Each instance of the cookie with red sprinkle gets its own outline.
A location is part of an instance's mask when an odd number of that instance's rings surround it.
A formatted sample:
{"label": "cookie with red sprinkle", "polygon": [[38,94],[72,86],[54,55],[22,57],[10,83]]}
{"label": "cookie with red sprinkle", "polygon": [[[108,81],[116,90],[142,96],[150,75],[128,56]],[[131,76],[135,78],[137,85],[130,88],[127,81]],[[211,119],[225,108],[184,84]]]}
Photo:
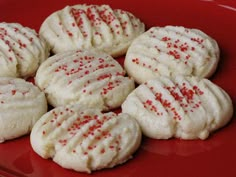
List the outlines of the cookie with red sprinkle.
{"label": "cookie with red sprinkle", "polygon": [[31,133],[30,140],[34,151],[43,158],[47,159],[50,158],[55,162],[64,168],[76,170],[75,171],[91,173],[93,171],[107,168],[111,168],[117,165],[125,162],[131,158],[133,153],[137,150],[141,142],[141,131],[139,126],[135,119],[131,118],[129,115],[122,113],[117,115],[117,114],[111,112],[102,114],[100,109],[93,109],[80,105],[72,105],[68,106],[58,107],[45,114],[35,125]]}
{"label": "cookie with red sprinkle", "polygon": [[171,77],[161,76],[155,79],[150,80],[142,84],[133,91],[122,105],[122,111],[137,119],[141,127],[144,134],[149,137],[157,139],[168,139],[174,137],[184,139],[206,139],[210,133],[222,127],[228,123],[232,117],[233,111],[233,107],[232,102],[228,94],[222,89],[207,79],[191,76],[175,76]]}
{"label": "cookie with red sprinkle", "polygon": [[43,39],[39,37],[37,33],[32,29],[25,27],[18,23],[8,23],[2,22],[0,25],[0,76],[7,77],[18,77],[27,78],[33,76],[41,63],[48,58],[49,54],[49,47]]}
{"label": "cookie with red sprinkle", "polygon": [[40,35],[48,42],[52,49],[52,53],[58,53],[70,50],[83,49],[88,49],[95,48],[105,52],[115,57],[123,55],[126,53],[127,49],[133,40],[135,38],[139,35],[144,32],[145,28],[143,23],[139,19],[129,12],[119,9],[113,9],[108,5],[93,5],[79,4],[72,6],[68,6],[51,14],[43,23],[40,29]]}
{"label": "cookie with red sprinkle", "polygon": [[78,50],[76,51],[71,51],[63,53],[60,53],[49,58],[40,66],[36,74],[35,82],[46,94],[49,104],[55,107],[63,105],[79,103],[85,104],[89,107],[101,108],[103,110],[108,110],[119,107],[128,95],[135,87],[133,79],[126,77],[124,70],[119,63],[107,54],[93,50]]}
{"label": "cookie with red sprinkle", "polygon": [[212,38],[208,35],[201,31],[197,29],[192,29],[179,26],[166,26],[164,27],[153,27],[135,39],[132,44],[128,49],[124,63],[124,66],[127,71],[129,75],[133,77],[137,83],[143,83],[150,79],[160,76],[185,75],[192,76],[204,77],[208,78],[214,73],[217,67],[220,55],[220,51],[217,42]]}
{"label": "cookie with red sprinkle", "polygon": [[37,87],[31,83],[25,81],[25,80],[18,78],[0,77],[0,143],[4,142],[4,141],[13,139],[28,134],[31,130],[36,121],[44,114],[47,112],[47,103],[46,98],[43,92]]}

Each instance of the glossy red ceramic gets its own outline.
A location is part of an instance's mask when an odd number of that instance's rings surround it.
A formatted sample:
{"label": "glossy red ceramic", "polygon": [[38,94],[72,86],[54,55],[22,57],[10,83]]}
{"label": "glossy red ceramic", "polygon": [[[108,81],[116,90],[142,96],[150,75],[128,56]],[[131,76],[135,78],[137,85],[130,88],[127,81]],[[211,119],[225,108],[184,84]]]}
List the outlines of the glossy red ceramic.
{"label": "glossy red ceramic", "polygon": [[[236,123],[234,114],[232,121],[225,127],[214,133],[206,141],[198,140],[186,141],[177,139],[163,140],[155,140],[144,137],[141,146],[138,151],[134,154],[134,158],[124,164],[111,169],[107,169],[95,172],[90,175],[76,172],[62,168],[50,160],[45,160],[40,157],[32,150],[29,140],[29,136],[27,136],[0,144],[0,176],[39,177],[83,177],[87,176],[102,177],[236,177]],[[53,12],[66,6],[79,3],[98,4],[108,4],[115,8],[121,8],[131,12],[141,19],[146,25],[147,29],[153,26],[176,25],[181,25],[187,27],[200,29],[207,33],[218,41],[221,51],[221,59],[217,71],[210,79],[228,92],[232,99],[235,107],[236,103],[236,0],[136,0],[0,0],[0,21],[11,22],[17,22],[21,24],[38,30],[41,24],[46,17]],[[118,60],[122,63],[123,57]]]}

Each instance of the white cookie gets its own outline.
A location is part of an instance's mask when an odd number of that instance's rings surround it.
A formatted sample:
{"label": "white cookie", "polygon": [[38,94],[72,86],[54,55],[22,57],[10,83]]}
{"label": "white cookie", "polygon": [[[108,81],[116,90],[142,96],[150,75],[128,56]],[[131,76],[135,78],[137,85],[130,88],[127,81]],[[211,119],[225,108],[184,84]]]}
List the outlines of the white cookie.
{"label": "white cookie", "polygon": [[92,171],[101,169],[114,167],[116,165],[123,163],[132,157],[132,154],[136,151],[140,144],[141,140],[141,131],[139,126],[135,119],[131,118],[126,114],[104,113],[104,114],[98,109],[87,108],[86,106],[76,105],[67,106],[62,107],[58,107],[45,114],[35,125],[32,130],[30,138],[33,150],[42,157],[47,159],[51,158],[62,167],[75,170],[76,171],[89,173]]}
{"label": "white cookie", "polygon": [[128,95],[134,88],[134,81],[128,77],[124,77],[125,73],[123,69],[117,61],[107,54],[96,51],[83,51],[79,50],[77,51],[71,51],[55,55],[45,61],[39,68],[36,74],[35,81],[38,86],[44,91],[50,104],[55,107],[63,105],[79,103],[85,104],[89,107],[93,107],[100,108],[104,110],[107,110],[119,107]]}
{"label": "white cookie", "polygon": [[124,66],[128,74],[134,78],[137,83],[143,83],[148,80],[162,75],[166,76],[179,75],[179,74],[186,75],[192,75],[202,77],[210,77],[214,72],[218,64],[219,58],[220,53],[218,45],[216,41],[201,31],[196,29],[190,29],[182,27],[176,26],[168,26],[164,27],[153,27],[135,39],[129,48],[125,59]]}
{"label": "white cookie", "polygon": [[157,78],[146,82],[138,87],[130,94],[122,105],[122,112],[127,113],[138,120],[144,134],[149,137],[157,139],[167,139],[173,137],[184,139],[206,139],[211,132],[222,127],[228,123],[232,117],[233,109],[232,103],[230,98],[225,91],[207,79],[201,79],[197,77],[179,76],[170,78],[163,76]]}
{"label": "white cookie", "polygon": [[17,23],[6,23],[2,22],[4,23],[0,23],[0,76],[11,77],[19,77],[26,78],[34,75],[39,66],[44,60],[48,58],[49,54],[49,48],[44,40],[39,38],[37,33],[33,30],[27,27],[23,27],[23,26]]}
{"label": "white cookie", "polygon": [[29,133],[34,124],[43,114],[47,112],[47,104],[45,96],[43,92],[42,92],[35,86],[31,83],[27,82],[24,79],[5,77],[0,77],[0,143],[5,142],[3,141],[16,138]]}
{"label": "white cookie", "polygon": [[66,51],[71,50],[84,49],[88,49],[95,48],[103,51],[115,57],[120,56],[126,53],[127,49],[134,38],[144,32],[145,28],[143,23],[131,13],[118,9],[111,9],[111,7],[107,5],[94,5],[78,4],[80,5],[67,6],[61,10],[57,11],[52,14],[45,20],[41,26],[39,34],[49,43],[52,48],[53,53],[57,53]]}

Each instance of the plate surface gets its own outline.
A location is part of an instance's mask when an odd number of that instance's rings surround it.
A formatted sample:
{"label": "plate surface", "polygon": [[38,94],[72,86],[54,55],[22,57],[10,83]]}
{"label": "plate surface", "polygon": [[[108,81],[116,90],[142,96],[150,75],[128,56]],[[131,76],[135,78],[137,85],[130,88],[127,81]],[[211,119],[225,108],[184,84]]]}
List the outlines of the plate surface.
{"label": "plate surface", "polygon": [[[142,2],[134,0],[82,0],[78,1],[74,0],[20,0],[0,0],[0,22],[17,22],[29,27],[33,28],[38,31],[41,24],[46,17],[53,12],[62,8],[67,5],[71,5],[79,3],[96,4],[108,4],[113,8],[121,8],[134,14],[142,20],[146,25],[147,30],[153,26],[176,25],[200,29],[216,39],[221,49],[221,59],[217,71],[210,79],[228,92],[232,99],[235,109],[236,101],[236,18],[236,1],[234,0],[170,0],[146,0]],[[235,138],[236,128],[235,113],[232,120],[226,127],[214,133],[205,141],[200,140],[186,141],[177,139],[163,140],[154,140],[144,137],[141,146],[138,151],[134,154],[134,158],[124,164],[111,169],[101,170],[91,174],[95,177],[141,177],[145,176],[152,177],[161,176],[170,177],[203,177],[207,176],[218,177],[236,177],[236,143]],[[31,148],[29,140],[29,135],[18,139],[0,144],[0,176],[55,177],[69,176],[72,177],[83,177],[92,175],[76,172],[64,169],[51,161],[40,158]],[[122,62],[123,58],[118,60]]]}

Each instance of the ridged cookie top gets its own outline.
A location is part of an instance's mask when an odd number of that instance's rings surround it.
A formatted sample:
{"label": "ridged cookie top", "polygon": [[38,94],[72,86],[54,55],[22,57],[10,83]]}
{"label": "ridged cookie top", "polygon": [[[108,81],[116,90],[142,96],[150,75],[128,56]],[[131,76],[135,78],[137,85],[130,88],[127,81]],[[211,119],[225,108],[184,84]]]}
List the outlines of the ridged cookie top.
{"label": "ridged cookie top", "polygon": [[141,85],[130,94],[122,105],[122,112],[127,113],[138,120],[144,133],[145,134],[150,137],[160,139],[165,139],[173,137],[176,137],[184,139],[193,139],[197,138],[206,139],[209,135],[209,133],[225,125],[232,118],[233,108],[231,100],[227,93],[207,79],[202,79],[195,77],[188,77],[178,76],[169,78],[164,76],[151,80],[150,80]]}
{"label": "ridged cookie top", "polygon": [[123,69],[117,61],[107,54],[91,50],[78,50],[58,54],[46,60],[38,69],[35,79],[36,84],[46,93],[49,103],[54,106],[67,105],[65,104],[83,103],[90,107],[97,107],[106,110],[119,107],[129,93],[134,89],[134,81],[128,77],[124,77],[125,73]]}
{"label": "ridged cookie top", "polygon": [[[127,53],[124,64],[127,71],[138,83],[142,83],[157,76],[163,75],[168,76],[181,74],[186,75],[191,75],[203,77],[208,77],[212,75],[216,68],[219,60],[219,48],[215,40],[210,37],[201,31],[196,29],[190,29],[182,27],[176,26],[167,26],[165,27],[153,27],[143,34],[136,38],[130,47]],[[135,74],[138,69],[140,74]]]}
{"label": "ridged cookie top", "polygon": [[23,135],[29,132],[34,124],[47,110],[47,102],[44,93],[40,91],[38,87],[34,86],[32,83],[26,82],[24,79],[5,77],[0,77],[0,136],[0,143],[6,140],[15,138]]}
{"label": "ridged cookie top", "polygon": [[72,105],[74,106],[58,107],[56,108],[46,114],[37,122],[32,131],[31,136],[31,144],[35,152],[44,158],[53,158],[54,161],[63,167],[82,172],[88,172],[104,168],[109,168],[124,162],[130,158],[135,150],[139,147],[141,139],[141,131],[137,122],[126,114],[119,114],[111,113],[113,112],[102,114],[100,109],[89,109],[79,105]]}
{"label": "ridged cookie top", "polygon": [[40,35],[43,36],[50,45],[54,53],[57,53],[73,49],[85,49],[96,48],[102,50],[107,53],[113,56],[113,57],[123,55],[126,51],[132,40],[140,34],[144,32],[144,24],[137,18],[132,14],[128,12],[118,9],[113,10],[110,6],[106,5],[89,5],[82,4],[78,5],[72,6],[67,6],[63,9],[56,12],[52,14],[45,20],[40,29]]}
{"label": "ridged cookie top", "polygon": [[0,76],[21,77],[25,78],[34,75],[36,71],[39,66],[49,55],[49,49],[44,40],[39,38],[37,33],[33,30],[29,28],[23,26],[17,23],[6,23],[2,22],[4,23],[0,23]]}

